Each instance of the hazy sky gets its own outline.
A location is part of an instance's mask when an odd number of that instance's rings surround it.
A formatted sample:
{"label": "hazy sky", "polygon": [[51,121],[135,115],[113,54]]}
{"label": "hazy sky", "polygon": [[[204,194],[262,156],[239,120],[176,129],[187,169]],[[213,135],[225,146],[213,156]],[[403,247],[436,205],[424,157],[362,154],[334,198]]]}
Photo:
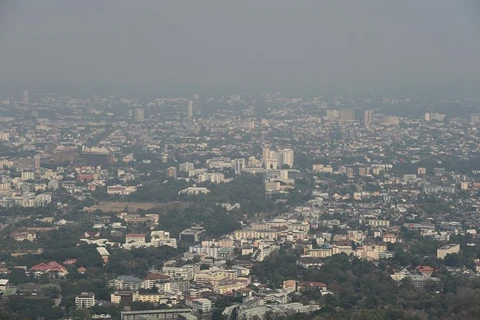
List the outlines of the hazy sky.
{"label": "hazy sky", "polygon": [[119,84],[161,86],[167,85],[242,86],[304,86],[371,84],[410,84],[480,78],[480,12],[474,0],[406,0],[398,1],[376,0],[294,0],[191,1],[173,0],[109,1],[87,0],[76,1],[30,0],[14,1],[0,0],[0,84],[43,85],[115,85]]}

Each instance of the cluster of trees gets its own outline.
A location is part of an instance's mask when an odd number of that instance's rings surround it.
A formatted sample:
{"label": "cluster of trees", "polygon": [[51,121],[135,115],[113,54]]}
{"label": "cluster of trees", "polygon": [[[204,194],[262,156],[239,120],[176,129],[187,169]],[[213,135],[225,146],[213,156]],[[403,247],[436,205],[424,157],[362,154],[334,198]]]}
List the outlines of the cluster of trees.
{"label": "cluster of trees", "polygon": [[[81,319],[88,318],[90,311],[76,311],[74,297],[82,292],[93,292],[98,300],[109,300],[112,289],[108,285],[108,280],[119,275],[134,275],[141,278],[145,276],[150,268],[160,268],[164,261],[177,257],[180,251],[171,247],[149,248],[139,248],[128,250],[117,248],[110,248],[111,256],[108,264],[104,266],[100,256],[93,245],[81,244],[70,248],[59,248],[48,250],[39,255],[25,255],[17,258],[12,263],[25,265],[29,267],[40,262],[47,262],[53,260],[60,262],[72,258],[77,258],[78,260],[75,266],[68,269],[69,273],[65,279],[58,279],[54,282],[59,285],[42,288],[37,297],[15,296],[9,297],[2,306],[0,303],[0,319],[28,319],[32,318],[53,319],[61,319],[66,315],[73,315]],[[13,285],[19,285],[32,282],[37,283],[51,282],[51,279],[28,277],[23,270],[14,269],[8,277]],[[116,307],[105,307],[101,306],[92,311],[102,313],[119,314],[120,310]],[[85,266],[88,270],[86,275],[82,275],[76,272],[77,266]],[[52,299],[59,297],[61,294],[62,300],[59,307],[55,307]],[[134,307],[142,309],[141,305]]]}
{"label": "cluster of trees", "polygon": [[162,266],[164,262],[173,258],[179,254],[179,250],[166,246],[155,248],[157,247],[142,248],[135,248],[131,250],[119,249],[112,249],[110,253],[109,262],[105,267],[105,272],[112,275],[113,277],[121,275],[135,275],[139,277],[143,277],[147,275],[149,269],[154,268],[158,269]]}
{"label": "cluster of trees", "polygon": [[[464,174],[471,174],[472,170],[478,170],[478,166],[479,156],[474,154],[473,154],[471,158],[467,160],[459,157],[449,155],[437,156],[434,157],[430,156],[427,158],[413,164],[409,162],[403,163],[397,163],[392,169],[392,174],[400,175],[412,173],[416,172],[418,167],[425,167],[429,173],[433,172],[433,168],[440,167],[445,168],[447,172],[453,171]],[[438,165],[439,161],[441,161],[441,165]]]}
{"label": "cluster of trees", "polygon": [[206,195],[191,196],[187,195],[179,195],[179,191],[188,187],[189,183],[182,180],[170,180],[166,181],[161,177],[154,181],[146,183],[138,188],[136,192],[129,196],[124,197],[107,195],[105,190],[99,189],[92,193],[93,197],[98,200],[117,200],[141,202],[157,202],[190,201],[200,202],[211,205],[219,203],[239,203],[243,213],[254,213],[271,211],[275,208],[273,200],[265,197],[264,180],[264,176],[244,175],[235,179],[231,183],[212,184],[208,186],[210,193]]}
{"label": "cluster of trees", "polygon": [[175,180],[166,182],[160,182],[164,179],[160,179],[155,182],[148,183],[138,188],[136,192],[131,195],[127,200],[142,202],[168,202],[177,200],[179,197],[178,193],[179,191],[188,187],[188,183],[185,181],[180,180],[180,181]]}
{"label": "cluster of trees", "polygon": [[243,219],[243,215],[238,211],[232,211],[228,212],[223,208],[214,204],[201,202],[185,208],[179,208],[171,210],[161,216],[159,228],[163,230],[169,230],[172,237],[178,237],[179,233],[185,229],[197,224],[201,225],[205,227],[208,235],[217,236],[233,231],[240,228],[239,221]]}
{"label": "cluster of trees", "polygon": [[[443,261],[436,259],[436,250],[443,244],[428,237],[422,237],[418,231],[402,228],[401,233],[402,237],[405,241],[405,243],[388,244],[388,250],[392,251],[396,254],[389,263],[396,267],[415,266],[421,263],[435,268],[439,268],[443,266],[452,267],[465,267],[472,270],[474,269],[474,260],[480,257],[480,247],[477,242],[470,234],[464,235],[453,235],[450,242],[460,244],[462,250],[457,254],[448,254]],[[475,242],[476,245],[467,245]]]}
{"label": "cluster of trees", "polygon": [[[424,288],[413,288],[409,277],[399,285],[392,280],[390,276],[392,271],[388,263],[382,262],[377,266],[373,263],[344,255],[337,255],[325,259],[322,267],[318,269],[304,269],[296,265],[296,254],[288,250],[281,249],[268,257],[262,262],[254,266],[252,273],[261,280],[275,287],[279,287],[284,280],[291,279],[302,281],[318,281],[326,283],[334,295],[328,295],[320,296],[306,292],[307,297],[306,301],[314,300],[324,306],[321,312],[315,316],[310,315],[310,319],[460,319],[480,319],[480,280],[451,275],[442,268],[437,274],[441,279],[441,284],[428,283]],[[302,319],[295,316],[278,319]]]}
{"label": "cluster of trees", "polygon": [[93,146],[97,145],[102,141],[108,137],[109,135],[113,133],[115,129],[114,130],[113,126],[110,124],[104,128],[104,130],[93,136],[89,137],[88,141],[87,139],[86,145],[90,147]]}
{"label": "cluster of trees", "polygon": [[42,216],[46,216],[50,215],[54,212],[56,212],[56,207],[52,204],[47,205],[49,206],[43,207],[33,208],[27,207],[23,207],[15,206],[11,208],[0,208],[0,216],[7,216],[11,217],[24,216],[32,216],[32,215],[37,217]]}
{"label": "cluster of trees", "polygon": [[242,212],[247,213],[253,213],[264,212],[272,210],[273,204],[273,200],[265,198],[264,179],[263,175],[252,175],[246,174],[234,179],[231,183],[223,184],[213,185],[208,188],[212,191],[207,195],[205,197],[205,201],[216,203],[240,203]]}
{"label": "cluster of trees", "polygon": [[[265,197],[263,176],[245,175],[238,178],[229,183],[208,186],[211,192],[206,195],[189,196],[183,195],[179,196],[178,191],[186,187],[183,182],[173,181],[166,183],[156,183],[154,187],[149,185],[139,188],[137,192],[130,197],[134,201],[167,201],[182,200],[189,202],[189,206],[179,206],[168,210],[161,216],[159,228],[170,232],[172,236],[177,237],[181,231],[195,224],[205,226],[208,236],[220,236],[240,228],[240,222],[248,216],[252,216],[256,214],[269,214],[283,209],[276,205],[273,200]],[[228,212],[219,204],[223,203],[240,204],[240,208]]]}
{"label": "cluster of trees", "polygon": [[0,305],[0,319],[10,320],[33,319],[61,319],[64,315],[62,310],[54,306],[54,301],[48,298],[27,297],[17,296],[11,296]]}
{"label": "cluster of trees", "polygon": [[71,281],[60,281],[62,300],[59,306],[55,306],[54,298],[58,297],[59,293],[58,289],[53,291],[57,287],[50,287],[50,289],[42,291],[40,296],[30,297],[15,295],[4,299],[0,304],[0,320],[41,319],[64,319],[68,314],[73,319],[90,319],[92,313],[107,313],[118,319],[120,315],[121,308],[115,305],[101,306],[95,306],[88,310],[76,310],[75,301],[75,296],[81,292],[87,291],[95,293],[97,299],[108,300],[110,297],[110,290],[105,281],[96,279],[91,281],[82,280],[73,282]]}
{"label": "cluster of trees", "polygon": [[432,195],[430,195],[420,194],[417,200],[419,206],[428,214],[432,215],[436,215],[442,213],[446,213],[451,212],[452,208],[451,208],[449,203],[448,203],[443,199],[439,197]]}

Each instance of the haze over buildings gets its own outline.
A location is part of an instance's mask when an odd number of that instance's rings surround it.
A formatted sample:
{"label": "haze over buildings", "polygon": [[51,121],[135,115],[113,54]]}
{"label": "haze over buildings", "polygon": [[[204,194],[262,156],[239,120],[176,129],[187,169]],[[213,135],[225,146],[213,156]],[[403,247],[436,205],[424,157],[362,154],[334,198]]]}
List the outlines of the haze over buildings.
{"label": "haze over buildings", "polygon": [[[183,320],[326,319],[439,319],[480,319],[478,281],[480,274],[480,96],[474,84],[480,70],[475,7],[444,0],[404,1],[298,1],[276,0],[229,2],[209,1],[170,2],[147,0],[136,2],[7,0],[0,3],[0,220],[0,312],[2,319],[43,319],[60,320],[78,318],[113,320],[176,319]],[[476,89],[467,93],[464,82]]]}
{"label": "haze over buildings", "polygon": [[178,85],[264,88],[333,85],[346,86],[360,84],[377,85],[414,84],[435,84],[446,81],[478,79],[480,44],[477,40],[480,30],[480,16],[473,0],[461,1],[433,0],[392,2],[375,0],[353,1],[293,1],[279,0],[230,2],[206,1],[189,3],[150,1],[137,2],[117,1],[107,4],[89,0],[68,2],[48,0],[42,1],[7,1],[0,3],[0,45],[2,49],[0,84],[42,86],[88,85],[145,86],[153,87]]}

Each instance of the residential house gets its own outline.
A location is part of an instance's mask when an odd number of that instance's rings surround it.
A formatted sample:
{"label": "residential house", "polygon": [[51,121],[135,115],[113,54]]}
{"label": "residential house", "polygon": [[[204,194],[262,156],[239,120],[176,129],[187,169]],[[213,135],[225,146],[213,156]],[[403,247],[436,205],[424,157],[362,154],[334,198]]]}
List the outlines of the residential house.
{"label": "residential house", "polygon": [[17,241],[23,241],[25,240],[33,242],[36,238],[36,232],[32,231],[24,231],[22,232],[12,232],[10,233],[10,237]]}
{"label": "residential house", "polygon": [[67,275],[68,273],[67,269],[63,266],[54,261],[52,261],[48,263],[42,263],[35,265],[30,268],[30,272],[35,276],[37,277],[46,274],[53,275],[59,277],[63,277]]}

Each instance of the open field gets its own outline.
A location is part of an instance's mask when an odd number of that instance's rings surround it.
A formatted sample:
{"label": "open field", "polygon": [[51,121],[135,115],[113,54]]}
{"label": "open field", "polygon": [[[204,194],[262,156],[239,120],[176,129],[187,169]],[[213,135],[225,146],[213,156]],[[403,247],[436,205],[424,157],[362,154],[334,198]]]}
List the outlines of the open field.
{"label": "open field", "polygon": [[146,210],[154,208],[158,208],[160,212],[167,209],[176,208],[183,208],[189,206],[189,203],[171,202],[166,203],[144,202],[125,202],[105,201],[101,201],[98,205],[92,206],[84,209],[90,212],[92,212],[98,209],[107,212],[111,211],[116,212],[123,212],[126,206],[131,214],[135,212],[139,209]]}

